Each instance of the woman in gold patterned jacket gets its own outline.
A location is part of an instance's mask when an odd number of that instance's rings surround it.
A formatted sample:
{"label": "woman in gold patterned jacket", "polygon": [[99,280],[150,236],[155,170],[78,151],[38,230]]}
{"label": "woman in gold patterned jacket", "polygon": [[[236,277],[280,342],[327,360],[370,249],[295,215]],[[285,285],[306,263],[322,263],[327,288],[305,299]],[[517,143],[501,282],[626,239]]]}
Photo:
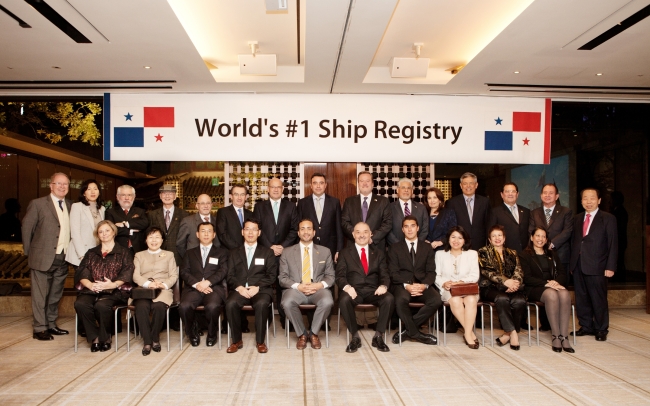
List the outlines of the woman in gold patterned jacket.
{"label": "woman in gold patterned jacket", "polygon": [[488,232],[489,244],[478,251],[479,263],[482,277],[481,284],[481,297],[483,301],[494,302],[504,334],[495,340],[498,346],[505,346],[509,341],[511,350],[520,350],[518,333],[520,329],[522,317],[526,306],[526,300],[523,291],[523,274],[516,251],[503,247],[506,238],[503,226],[498,224],[491,227]]}

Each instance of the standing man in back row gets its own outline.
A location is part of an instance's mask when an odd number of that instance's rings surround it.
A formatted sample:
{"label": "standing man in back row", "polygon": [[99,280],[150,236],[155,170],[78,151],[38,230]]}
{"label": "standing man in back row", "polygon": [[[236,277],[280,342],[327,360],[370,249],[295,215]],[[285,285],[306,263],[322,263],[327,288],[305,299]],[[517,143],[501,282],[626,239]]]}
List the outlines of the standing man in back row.
{"label": "standing man in back row", "polygon": [[176,243],[180,227],[182,220],[189,215],[185,210],[181,209],[174,205],[177,194],[176,186],[169,184],[164,184],[159,190],[159,195],[163,205],[160,209],[156,209],[148,212],[150,226],[157,227],[165,231],[165,237],[161,248],[174,253],[176,264],[180,266],[182,263],[182,259],[178,252]]}
{"label": "standing man in back row", "polygon": [[463,193],[450,199],[445,204],[445,208],[454,210],[457,220],[457,224],[462,227],[470,236],[472,249],[477,250],[486,245],[487,241],[487,230],[490,225],[491,215],[490,203],[488,198],[476,194],[478,183],[476,175],[467,171],[460,177],[460,185]]}
{"label": "standing man in back row", "polygon": [[413,182],[409,179],[403,178],[398,181],[398,199],[390,204],[392,215],[392,228],[387,238],[389,246],[397,242],[403,241],[405,237],[403,230],[403,219],[409,216],[414,217],[419,225],[419,231],[417,235],[417,240],[424,241],[429,233],[429,215],[428,211],[424,205],[416,202],[412,199],[413,195]]}
{"label": "standing man in back row", "polygon": [[501,194],[503,200],[503,204],[494,207],[492,211],[493,219],[490,224],[499,224],[503,226],[505,230],[505,247],[514,250],[519,254],[527,247],[530,239],[530,235],[528,230],[530,221],[530,209],[517,204],[518,194],[518,186],[513,182],[508,182],[503,187]]}
{"label": "standing man in back row", "polygon": [[[204,222],[208,222],[212,224],[216,233],[216,217],[211,214],[213,203],[211,197],[206,194],[202,194],[197,197],[196,208],[198,212],[195,214],[186,216],[181,222],[176,241],[176,248],[180,258],[184,258],[186,251],[199,246],[199,239],[196,233],[199,225]],[[212,245],[218,248],[221,246],[218,238],[214,238]],[[183,264],[182,261],[177,264]]]}

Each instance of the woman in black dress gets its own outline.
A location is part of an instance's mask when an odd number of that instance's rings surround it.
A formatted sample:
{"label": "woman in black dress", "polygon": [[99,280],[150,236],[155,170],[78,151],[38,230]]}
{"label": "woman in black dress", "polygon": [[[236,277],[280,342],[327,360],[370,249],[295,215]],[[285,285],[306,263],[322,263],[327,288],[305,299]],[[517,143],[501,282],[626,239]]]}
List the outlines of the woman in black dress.
{"label": "woman in black dress", "polygon": [[552,349],[556,352],[566,351],[572,354],[576,351],[571,347],[568,337],[569,322],[571,314],[571,296],[565,287],[567,277],[561,263],[557,257],[556,252],[549,249],[546,230],[537,226],[531,234],[530,242],[527,247],[520,255],[520,261],[524,275],[524,289],[530,302],[539,301],[544,303],[547,316],[551,327],[552,337]]}

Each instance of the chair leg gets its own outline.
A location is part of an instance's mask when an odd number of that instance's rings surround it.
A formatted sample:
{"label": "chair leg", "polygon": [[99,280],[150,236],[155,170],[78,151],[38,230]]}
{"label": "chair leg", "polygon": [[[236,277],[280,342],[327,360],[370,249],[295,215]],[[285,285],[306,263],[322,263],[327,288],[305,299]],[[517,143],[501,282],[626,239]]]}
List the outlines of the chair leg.
{"label": "chair leg", "polygon": [[540,346],[539,337],[539,308],[536,303],[535,305],[536,315],[536,336],[537,344],[538,348]]}
{"label": "chair leg", "polygon": [[227,325],[227,344],[229,348],[231,344],[231,335],[230,324],[230,320],[228,320]]}
{"label": "chair leg", "polygon": [[269,328],[269,322],[267,319],[266,326],[266,344],[268,349],[270,349],[270,345]]}
{"label": "chair leg", "polygon": [[118,319],[119,308],[115,310],[114,319],[114,325],[115,345],[115,352],[119,351],[118,350],[118,333],[117,329]]}
{"label": "chair leg", "polygon": [[127,352],[130,352],[130,316],[131,312],[128,308],[127,310],[126,316],[127,332]]}
{"label": "chair leg", "polygon": [[340,325],[341,311],[339,306],[338,313],[337,330],[337,336],[340,336]]}
{"label": "chair leg", "polygon": [[446,309],[443,308],[443,344],[446,348],[447,343],[446,340]]}
{"label": "chair leg", "polygon": [[328,318],[325,318],[325,323],[326,341],[326,347],[329,348],[329,339],[328,322]]}
{"label": "chair leg", "polygon": [[181,317],[180,322],[180,349],[182,352],[183,348],[183,322]]}
{"label": "chair leg", "polygon": [[399,318],[398,325],[399,344],[400,348],[402,345],[402,336],[401,332],[402,332],[401,318]]}
{"label": "chair leg", "polygon": [[74,344],[74,352],[77,353],[78,349],[78,314],[75,314],[75,325]]}
{"label": "chair leg", "polygon": [[[436,334],[436,338],[440,337],[439,336],[439,314],[437,311],[435,316]],[[439,346],[441,345],[440,340],[437,340],[437,345]]]}
{"label": "chair leg", "polygon": [[531,345],[531,338],[530,340],[531,332],[531,319],[530,308],[530,304],[528,304],[527,307],[527,316],[528,334],[528,342],[529,348]]}
{"label": "chair leg", "polygon": [[484,308],[482,304],[481,309],[481,326],[482,344],[484,348],[485,346],[485,337],[484,331],[485,327],[484,314]]}
{"label": "chair leg", "polygon": [[221,314],[219,314],[218,321],[218,342],[219,350],[223,349],[222,348],[222,342],[221,333],[222,321]]}
{"label": "chair leg", "polygon": [[274,309],[274,305],[272,301],[271,304],[271,322],[273,326],[273,333],[274,339],[276,336],[276,330],[275,321],[274,314],[275,316]]}
{"label": "chair leg", "polygon": [[167,337],[167,347],[169,353],[170,351],[170,334],[169,317],[170,309],[171,308],[167,307],[166,314],[166,319]]}
{"label": "chair leg", "polygon": [[572,305],[572,312],[573,330],[573,336],[574,346],[576,346],[577,345],[576,340],[576,324],[575,311],[575,307],[576,306]]}
{"label": "chair leg", "polygon": [[494,347],[494,343],[493,326],[493,310],[491,305],[488,305],[490,312],[490,334],[491,346]]}
{"label": "chair leg", "polygon": [[285,333],[287,340],[287,349],[291,348],[290,347],[289,328],[289,318],[287,317],[285,317]]}

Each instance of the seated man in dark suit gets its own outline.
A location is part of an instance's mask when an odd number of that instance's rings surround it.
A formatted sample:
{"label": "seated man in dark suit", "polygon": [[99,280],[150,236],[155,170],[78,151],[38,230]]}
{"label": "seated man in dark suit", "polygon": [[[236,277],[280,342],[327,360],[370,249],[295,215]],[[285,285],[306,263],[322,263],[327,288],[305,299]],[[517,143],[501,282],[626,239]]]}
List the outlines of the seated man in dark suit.
{"label": "seated man in dark suit", "polygon": [[180,277],[185,283],[179,308],[179,312],[192,346],[198,346],[201,340],[195,327],[195,308],[202,304],[205,308],[205,315],[208,321],[208,334],[206,342],[207,346],[214,346],[217,340],[218,328],[218,320],[226,295],[225,289],[222,283],[227,274],[228,251],[212,244],[216,236],[213,224],[209,222],[199,223],[196,234],[199,240],[199,246],[190,249],[186,252],[180,272]]}
{"label": "seated man in dark suit", "polygon": [[[396,310],[404,325],[404,331],[395,333],[392,341],[396,344],[399,343],[399,336],[402,335],[402,340],[409,339],[433,346],[438,342],[435,336],[419,332],[419,327],[428,320],[442,305],[441,297],[435,285],[436,272],[435,265],[435,252],[430,244],[418,239],[419,227],[416,218],[412,216],[406,216],[402,222],[402,231],[405,237],[402,241],[396,242],[389,247],[388,256],[388,265],[393,285],[391,290],[394,297]],[[420,308],[416,314],[412,315],[409,305],[411,301],[415,302],[424,303],[424,307]]]}
{"label": "seated man in dark suit", "polygon": [[273,292],[272,287],[277,277],[277,264],[273,251],[257,243],[261,233],[258,221],[252,218],[245,221],[242,233],[245,241],[243,245],[230,251],[228,270],[228,284],[232,290],[229,294],[226,303],[226,313],[232,330],[232,344],[227,348],[227,353],[235,353],[239,349],[243,348],[241,320],[243,306],[252,305],[255,312],[256,346],[259,353],[266,353],[268,349],[265,343],[266,324],[270,314],[270,307]]}
{"label": "seated man in dark suit", "polygon": [[361,341],[359,336],[354,307],[358,304],[368,303],[379,307],[379,314],[376,331],[372,341],[372,346],[383,352],[388,352],[389,348],[384,341],[383,336],[393,310],[394,300],[393,295],[387,291],[390,281],[386,260],[383,251],[370,246],[371,232],[369,226],[361,221],[354,226],[353,235],[355,243],[349,245],[340,253],[336,269],[336,282],[342,289],[339,299],[339,306],[349,331],[352,335],[352,339],[346,349],[348,353],[356,352],[361,346]]}

